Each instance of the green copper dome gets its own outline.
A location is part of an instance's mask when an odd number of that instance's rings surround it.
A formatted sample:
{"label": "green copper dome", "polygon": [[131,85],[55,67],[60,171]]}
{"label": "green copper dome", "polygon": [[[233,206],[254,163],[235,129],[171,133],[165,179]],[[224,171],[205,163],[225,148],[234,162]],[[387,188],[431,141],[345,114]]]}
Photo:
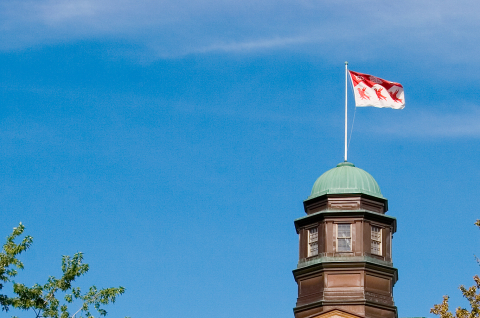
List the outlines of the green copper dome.
{"label": "green copper dome", "polygon": [[384,199],[381,193],[379,185],[369,173],[361,169],[356,167],[351,162],[344,162],[339,164],[334,168],[323,173],[316,181],[313,186],[311,194],[307,199],[311,199],[326,194],[365,194]]}

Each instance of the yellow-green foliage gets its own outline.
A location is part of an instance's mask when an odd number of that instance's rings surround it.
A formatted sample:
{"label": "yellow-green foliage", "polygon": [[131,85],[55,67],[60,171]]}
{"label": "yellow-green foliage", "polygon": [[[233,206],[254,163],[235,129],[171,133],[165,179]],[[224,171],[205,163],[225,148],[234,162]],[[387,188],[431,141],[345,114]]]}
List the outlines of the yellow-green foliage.
{"label": "yellow-green foliage", "polygon": [[[87,273],[89,269],[88,264],[83,264],[83,254],[79,252],[72,257],[68,256],[62,256],[62,275],[59,279],[51,275],[44,285],[36,284],[32,287],[28,287],[20,283],[11,282],[11,278],[17,274],[17,269],[24,269],[23,263],[16,257],[29,248],[33,241],[32,237],[26,235],[18,244],[14,242],[23,234],[25,227],[20,223],[7,238],[0,255],[0,291],[4,288],[4,284],[9,283],[13,286],[12,296],[0,293],[0,305],[3,311],[8,311],[11,307],[33,312],[35,318],[45,317],[60,318],[77,317],[94,317],[91,312],[93,308],[100,316],[106,316],[107,312],[100,306],[115,302],[116,297],[124,293],[126,288],[119,287],[99,289],[95,286],[91,286],[87,292],[82,293],[79,287],[74,287],[75,279]],[[75,307],[72,317],[68,307],[75,301]]]}

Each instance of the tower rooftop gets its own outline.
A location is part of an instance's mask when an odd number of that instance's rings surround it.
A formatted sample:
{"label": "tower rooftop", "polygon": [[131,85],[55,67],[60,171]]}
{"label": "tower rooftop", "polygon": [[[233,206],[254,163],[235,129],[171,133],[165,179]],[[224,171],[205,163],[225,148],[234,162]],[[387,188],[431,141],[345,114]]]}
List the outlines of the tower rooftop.
{"label": "tower rooftop", "polygon": [[355,167],[355,165],[349,162],[343,162],[338,164],[335,168],[329,170],[322,174],[316,181],[313,186],[311,194],[307,199],[308,200],[327,194],[365,194],[379,198],[384,199],[378,184],[370,174],[362,169]]}

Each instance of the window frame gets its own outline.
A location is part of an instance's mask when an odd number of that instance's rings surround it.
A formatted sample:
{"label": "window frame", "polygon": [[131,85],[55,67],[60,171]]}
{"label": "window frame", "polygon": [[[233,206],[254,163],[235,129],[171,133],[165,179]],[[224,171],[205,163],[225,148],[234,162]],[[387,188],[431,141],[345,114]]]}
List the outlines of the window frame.
{"label": "window frame", "polygon": [[[352,228],[352,223],[336,223],[336,252],[339,253],[350,253],[353,251],[353,247]],[[349,225],[349,236],[347,237],[339,237],[339,225]],[[349,239],[349,244],[347,243],[348,244],[344,244],[349,247],[349,250],[340,250],[339,247],[339,242],[340,240],[344,240],[348,242]]]}
{"label": "window frame", "polygon": [[[370,224],[370,242],[371,240],[370,248],[370,252],[372,255],[383,256],[383,228],[375,224]],[[378,247],[378,253],[375,251],[374,244]],[[374,229],[378,229],[378,231],[374,231]]]}
{"label": "window frame", "polygon": [[[319,255],[318,247],[319,239],[319,235],[318,226],[314,226],[316,227],[311,227],[306,229],[307,235],[307,257],[314,257]],[[316,252],[312,252],[312,246],[316,246]],[[314,232],[317,235],[313,235]]]}

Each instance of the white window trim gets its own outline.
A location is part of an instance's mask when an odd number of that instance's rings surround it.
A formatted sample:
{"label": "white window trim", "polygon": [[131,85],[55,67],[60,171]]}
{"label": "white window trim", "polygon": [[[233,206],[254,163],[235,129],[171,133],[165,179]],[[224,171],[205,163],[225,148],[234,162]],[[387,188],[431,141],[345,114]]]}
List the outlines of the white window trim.
{"label": "white window trim", "polygon": [[[383,255],[383,251],[382,247],[383,243],[383,231],[381,227],[371,224],[371,254],[381,256]],[[374,250],[373,246],[374,242],[377,242],[378,244],[378,253],[374,252]],[[374,231],[374,229],[378,229],[378,231]],[[376,234],[373,233],[378,233],[378,235]]]}
{"label": "white window trim", "polygon": [[[307,228],[307,257],[311,257],[319,255],[318,250],[318,227]],[[312,252],[312,246],[316,246],[316,252]]]}
{"label": "white window trim", "polygon": [[[339,253],[347,253],[352,252],[353,239],[352,238],[352,224],[350,223],[337,223],[336,226],[336,252]],[[338,234],[339,233],[338,229],[338,225],[349,225],[350,227],[350,236],[348,237],[340,238]],[[338,243],[340,239],[350,239],[350,249],[345,251],[340,251],[338,246],[340,245]]]}

